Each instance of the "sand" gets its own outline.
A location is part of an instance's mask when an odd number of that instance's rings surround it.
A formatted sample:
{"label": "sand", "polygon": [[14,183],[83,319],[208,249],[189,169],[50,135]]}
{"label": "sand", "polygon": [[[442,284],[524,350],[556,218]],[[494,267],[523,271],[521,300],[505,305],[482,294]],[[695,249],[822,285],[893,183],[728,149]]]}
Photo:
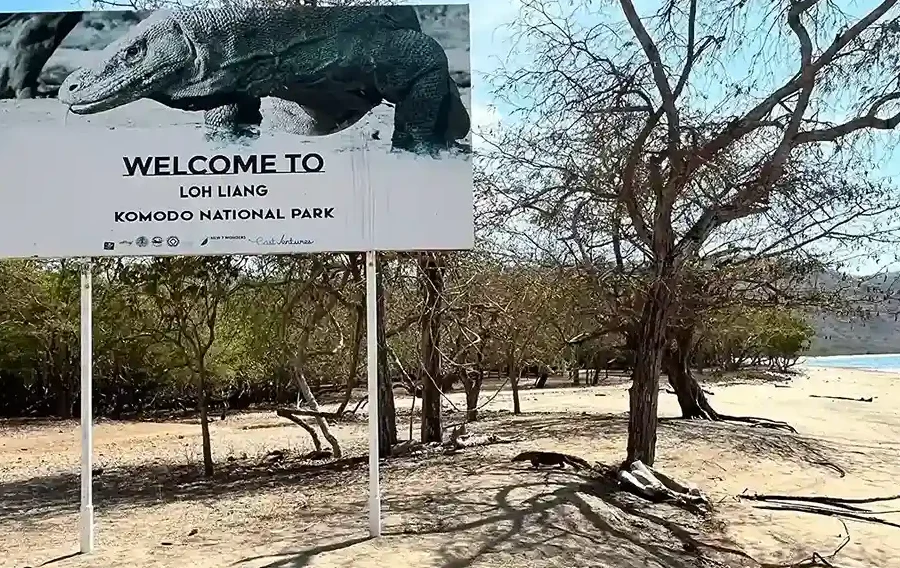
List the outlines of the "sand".
{"label": "sand", "polygon": [[[803,375],[785,383],[728,384],[708,382],[712,402],[723,412],[789,421],[800,433],[796,435],[743,426],[666,420],[660,425],[657,468],[700,487],[714,502],[714,512],[701,518],[668,506],[646,504],[568,472],[536,472],[508,461],[518,451],[537,448],[558,449],[611,465],[624,457],[628,384],[618,379],[597,387],[567,387],[559,380],[546,389],[522,392],[523,415],[512,417],[510,392],[500,392],[472,431],[518,437],[518,442],[468,450],[453,456],[395,458],[383,466],[385,536],[377,541],[366,540],[365,417],[334,427],[351,460],[330,469],[298,459],[296,454],[313,449],[306,433],[269,412],[232,416],[211,426],[218,476],[210,483],[199,477],[199,427],[190,421],[159,423],[98,423],[95,429],[96,461],[97,551],[91,556],[70,556],[77,551],[79,427],[74,423],[0,424],[0,565],[19,568],[55,561],[51,566],[268,567],[410,566],[415,567],[758,566],[762,563],[791,563],[830,553],[843,541],[844,525],[836,518],[800,513],[761,510],[735,497],[743,491],[866,498],[898,492],[896,480],[900,471],[900,376],[855,370],[805,369]],[[900,566],[900,539],[895,528],[847,520],[851,540],[832,562],[844,568]],[[679,414],[675,397],[662,390],[660,415],[671,417]],[[815,398],[809,395],[875,397],[871,403]],[[285,450],[288,458],[270,463],[264,457],[272,450]],[[401,436],[408,434],[408,415],[401,418]],[[398,408],[409,408],[410,398],[398,397]],[[900,523],[900,515],[885,513],[879,517]],[[448,397],[459,406],[463,394],[455,392]],[[847,473],[844,477],[825,463],[834,463]],[[717,559],[719,564],[705,563],[698,555]],[[459,413],[449,413],[448,422],[458,421]]]}

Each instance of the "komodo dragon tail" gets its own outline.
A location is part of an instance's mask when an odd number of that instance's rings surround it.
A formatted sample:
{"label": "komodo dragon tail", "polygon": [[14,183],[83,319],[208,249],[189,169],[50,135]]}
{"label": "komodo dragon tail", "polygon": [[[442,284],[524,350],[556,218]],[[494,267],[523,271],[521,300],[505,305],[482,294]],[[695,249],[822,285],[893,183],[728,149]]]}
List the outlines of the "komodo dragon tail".
{"label": "komodo dragon tail", "polygon": [[579,457],[567,454],[562,454],[565,462],[573,467],[577,469],[591,469],[592,467],[587,461]]}

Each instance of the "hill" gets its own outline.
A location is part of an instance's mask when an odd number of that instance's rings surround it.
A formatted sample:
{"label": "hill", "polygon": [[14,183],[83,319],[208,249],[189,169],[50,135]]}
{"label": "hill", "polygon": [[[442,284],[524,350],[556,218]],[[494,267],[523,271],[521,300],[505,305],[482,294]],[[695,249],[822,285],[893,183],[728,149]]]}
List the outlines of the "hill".
{"label": "hill", "polygon": [[817,275],[816,279],[820,286],[829,291],[840,290],[850,298],[850,309],[838,313],[821,311],[810,315],[809,322],[817,331],[809,355],[827,355],[900,353],[900,272],[861,277],[855,277],[830,271]]}

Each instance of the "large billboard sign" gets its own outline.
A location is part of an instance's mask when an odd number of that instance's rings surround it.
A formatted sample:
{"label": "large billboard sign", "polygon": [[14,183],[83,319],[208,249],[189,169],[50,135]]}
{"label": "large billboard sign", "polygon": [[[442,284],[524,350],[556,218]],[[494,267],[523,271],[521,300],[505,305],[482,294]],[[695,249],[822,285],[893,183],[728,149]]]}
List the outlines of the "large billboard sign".
{"label": "large billboard sign", "polygon": [[0,15],[0,257],[72,257],[289,253],[330,251],[467,249],[473,246],[473,204],[470,118],[471,114],[468,6],[229,8],[181,11],[111,11]]}

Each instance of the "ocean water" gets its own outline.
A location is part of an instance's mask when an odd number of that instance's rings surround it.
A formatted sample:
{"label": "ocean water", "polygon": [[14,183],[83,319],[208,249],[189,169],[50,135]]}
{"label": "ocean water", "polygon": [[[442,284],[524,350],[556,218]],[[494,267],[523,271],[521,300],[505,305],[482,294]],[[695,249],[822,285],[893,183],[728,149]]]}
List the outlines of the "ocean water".
{"label": "ocean water", "polygon": [[895,372],[900,373],[900,354],[879,354],[877,355],[850,355],[815,357],[805,357],[800,359],[799,364],[817,367],[842,368],[853,368],[889,372]]}

